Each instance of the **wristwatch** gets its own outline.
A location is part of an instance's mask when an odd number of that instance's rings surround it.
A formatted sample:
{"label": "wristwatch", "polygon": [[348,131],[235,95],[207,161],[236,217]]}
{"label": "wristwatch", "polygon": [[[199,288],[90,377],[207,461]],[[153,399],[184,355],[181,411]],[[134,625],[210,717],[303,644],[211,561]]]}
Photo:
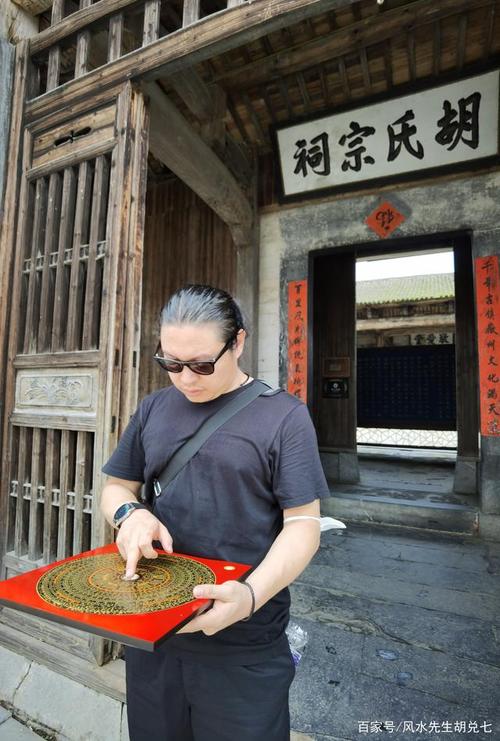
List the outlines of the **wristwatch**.
{"label": "wristwatch", "polygon": [[114,527],[118,529],[125,519],[126,519],[131,515],[134,510],[139,509],[148,509],[145,505],[138,502],[128,502],[121,505],[115,512],[113,516],[113,523]]}

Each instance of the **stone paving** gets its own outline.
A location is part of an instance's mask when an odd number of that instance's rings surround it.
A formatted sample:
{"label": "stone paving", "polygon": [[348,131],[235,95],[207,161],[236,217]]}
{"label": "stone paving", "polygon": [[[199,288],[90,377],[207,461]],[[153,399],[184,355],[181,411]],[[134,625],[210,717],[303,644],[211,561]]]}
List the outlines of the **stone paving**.
{"label": "stone paving", "polygon": [[[363,738],[402,741],[436,741],[440,739],[494,741],[500,740],[500,544],[472,537],[384,526],[348,524],[347,530],[324,532],[320,549],[312,563],[292,588],[292,614],[309,638],[291,691],[292,741],[358,741]],[[54,737],[74,741],[126,740],[117,720],[113,733],[95,734],[88,719],[104,716],[96,707],[108,701],[108,718],[120,712],[120,703],[73,683],[65,692],[64,678],[39,667],[11,654],[10,668],[0,683],[4,689],[12,682],[11,700],[22,702],[23,711],[46,726],[51,725],[46,699],[51,697],[55,707],[69,692],[71,700],[66,723],[58,706],[58,727],[67,731]],[[20,741],[41,738],[0,708],[0,741]],[[94,696],[96,708],[89,708]]]}
{"label": "stone paving", "polygon": [[33,732],[28,726],[21,723],[13,718],[11,713],[0,705],[0,741],[40,741],[40,736]]}
{"label": "stone paving", "polygon": [[500,544],[469,537],[398,528],[352,525],[341,535],[333,531],[323,534],[321,548],[314,560],[293,587],[293,614],[299,624],[308,631],[309,639],[292,690],[292,727],[319,741],[355,740],[368,738],[409,740],[448,739],[500,739]]}

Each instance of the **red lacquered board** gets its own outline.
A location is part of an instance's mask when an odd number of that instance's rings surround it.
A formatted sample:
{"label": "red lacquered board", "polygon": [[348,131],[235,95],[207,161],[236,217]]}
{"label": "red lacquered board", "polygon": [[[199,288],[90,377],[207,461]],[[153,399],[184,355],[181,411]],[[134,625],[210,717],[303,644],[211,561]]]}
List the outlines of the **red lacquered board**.
{"label": "red lacquered board", "polygon": [[115,544],[110,544],[19,575],[0,582],[0,603],[57,622],[61,623],[152,652],[161,642],[210,605],[210,600],[193,598],[192,589],[197,584],[221,584],[229,580],[239,580],[251,571],[252,567],[244,564],[213,560],[176,553],[170,554],[158,549],[158,559],[141,559],[137,567],[138,581],[123,581],[124,563]]}

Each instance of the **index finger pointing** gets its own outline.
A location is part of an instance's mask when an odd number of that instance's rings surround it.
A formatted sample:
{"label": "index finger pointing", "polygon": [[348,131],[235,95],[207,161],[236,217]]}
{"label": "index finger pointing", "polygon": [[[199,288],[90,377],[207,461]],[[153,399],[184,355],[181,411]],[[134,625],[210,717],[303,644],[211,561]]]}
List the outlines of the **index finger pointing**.
{"label": "index finger pointing", "polygon": [[136,572],[137,565],[140,558],[141,553],[138,547],[133,547],[128,550],[127,555],[125,574],[126,577],[129,578],[133,577]]}

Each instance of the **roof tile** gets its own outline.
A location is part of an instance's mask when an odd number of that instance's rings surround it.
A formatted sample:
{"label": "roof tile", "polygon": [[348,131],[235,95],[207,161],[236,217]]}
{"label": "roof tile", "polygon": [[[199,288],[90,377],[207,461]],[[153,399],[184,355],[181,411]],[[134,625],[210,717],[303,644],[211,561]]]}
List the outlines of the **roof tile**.
{"label": "roof tile", "polygon": [[397,303],[449,298],[454,298],[454,273],[436,274],[397,277],[356,282],[356,301],[358,306],[365,305]]}

